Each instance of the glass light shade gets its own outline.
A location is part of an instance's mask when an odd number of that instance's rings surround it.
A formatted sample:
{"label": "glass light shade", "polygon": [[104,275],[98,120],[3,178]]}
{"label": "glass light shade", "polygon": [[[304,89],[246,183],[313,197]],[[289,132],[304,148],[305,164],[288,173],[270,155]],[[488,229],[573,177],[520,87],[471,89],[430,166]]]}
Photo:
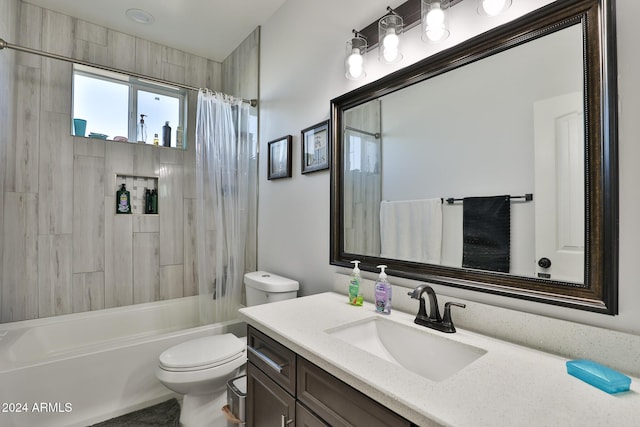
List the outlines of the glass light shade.
{"label": "glass light shade", "polygon": [[421,12],[422,34],[422,40],[426,42],[437,43],[442,41],[448,38],[450,34],[449,25],[449,14],[450,0],[422,0]]}
{"label": "glass light shade", "polygon": [[480,15],[489,16],[495,16],[499,15],[508,9],[509,9],[512,3],[512,0],[477,0],[477,10]]}
{"label": "glass light shade", "polygon": [[367,49],[367,42],[363,37],[357,36],[346,42],[345,75],[348,80],[360,80],[366,76],[364,65],[364,55]]}
{"label": "glass light shade", "polygon": [[400,43],[399,36],[403,30],[403,20],[401,16],[393,14],[389,14],[380,19],[378,24],[379,58],[382,63],[396,63],[400,61],[403,56],[400,50]]}

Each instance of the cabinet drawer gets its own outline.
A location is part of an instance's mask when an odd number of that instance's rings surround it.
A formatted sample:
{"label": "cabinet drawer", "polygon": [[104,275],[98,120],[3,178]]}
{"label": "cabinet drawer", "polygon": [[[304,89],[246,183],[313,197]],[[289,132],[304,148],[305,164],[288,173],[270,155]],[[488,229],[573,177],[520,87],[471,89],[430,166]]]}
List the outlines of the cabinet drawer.
{"label": "cabinet drawer", "polygon": [[296,354],[292,351],[250,326],[248,326],[247,340],[248,348],[248,360],[253,363],[278,384],[293,396],[296,396]]}
{"label": "cabinet drawer", "polygon": [[298,399],[328,424],[334,427],[342,426],[371,427],[411,426],[411,423],[328,373],[302,358],[298,356],[297,381]]}

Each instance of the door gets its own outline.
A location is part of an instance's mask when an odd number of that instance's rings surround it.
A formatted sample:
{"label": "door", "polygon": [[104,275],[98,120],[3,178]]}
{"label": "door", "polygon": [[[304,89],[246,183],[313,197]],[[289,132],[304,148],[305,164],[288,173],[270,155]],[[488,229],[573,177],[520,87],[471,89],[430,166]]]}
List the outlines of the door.
{"label": "door", "polygon": [[535,200],[535,235],[536,271],[538,277],[584,284],[585,186],[584,125],[583,100],[581,92],[577,92],[540,101],[534,104]]}
{"label": "door", "polygon": [[259,369],[255,367],[252,363],[247,363],[247,425],[250,427],[277,427],[295,426],[295,399],[284,390]]}

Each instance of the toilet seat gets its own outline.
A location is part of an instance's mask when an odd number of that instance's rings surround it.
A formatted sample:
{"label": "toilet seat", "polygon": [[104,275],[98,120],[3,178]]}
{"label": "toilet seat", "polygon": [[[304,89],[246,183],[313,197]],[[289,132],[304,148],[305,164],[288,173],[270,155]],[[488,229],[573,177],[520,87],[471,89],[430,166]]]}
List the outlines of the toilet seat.
{"label": "toilet seat", "polygon": [[179,344],[168,349],[161,354],[159,358],[161,369],[174,372],[182,372],[197,371],[211,368],[223,365],[245,356],[246,349],[246,345],[233,334],[225,334],[205,337],[196,339]]}

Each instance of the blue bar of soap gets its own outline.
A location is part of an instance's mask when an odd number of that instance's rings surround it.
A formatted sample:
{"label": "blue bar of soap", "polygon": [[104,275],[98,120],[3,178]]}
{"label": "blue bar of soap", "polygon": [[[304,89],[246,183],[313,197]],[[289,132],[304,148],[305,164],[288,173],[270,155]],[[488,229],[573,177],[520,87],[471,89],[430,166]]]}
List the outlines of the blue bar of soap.
{"label": "blue bar of soap", "polygon": [[591,385],[596,387],[610,394],[628,391],[632,379],[624,375],[619,372],[590,360],[582,359],[578,360],[567,361],[566,364],[568,373]]}

